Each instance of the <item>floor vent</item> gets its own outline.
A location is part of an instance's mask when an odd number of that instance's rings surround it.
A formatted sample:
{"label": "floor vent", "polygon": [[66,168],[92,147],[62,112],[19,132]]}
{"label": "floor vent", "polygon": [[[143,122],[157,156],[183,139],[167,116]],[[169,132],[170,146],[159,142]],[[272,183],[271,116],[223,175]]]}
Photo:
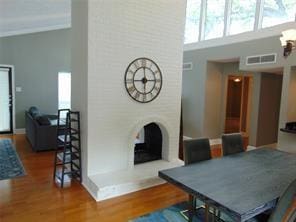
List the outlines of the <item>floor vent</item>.
{"label": "floor vent", "polygon": [[183,63],[183,70],[192,70],[193,65],[192,62],[187,62],[189,63]]}
{"label": "floor vent", "polygon": [[256,65],[261,64],[274,63],[276,62],[276,58],[277,54],[275,53],[271,54],[260,55],[252,56],[248,56],[246,59],[246,65]]}

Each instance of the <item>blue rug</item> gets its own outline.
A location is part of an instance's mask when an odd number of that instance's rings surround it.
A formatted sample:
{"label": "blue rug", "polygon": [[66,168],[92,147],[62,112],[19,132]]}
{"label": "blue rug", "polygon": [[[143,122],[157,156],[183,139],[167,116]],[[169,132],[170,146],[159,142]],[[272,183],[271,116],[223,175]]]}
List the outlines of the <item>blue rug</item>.
{"label": "blue rug", "polygon": [[10,139],[0,139],[0,180],[8,179],[17,177],[22,176],[26,175],[25,174],[24,168],[14,147]]}
{"label": "blue rug", "polygon": [[[131,222],[187,222],[187,218],[188,214],[185,212],[188,208],[188,204],[187,202],[183,202],[174,205],[167,208],[156,211],[139,217],[135,219],[128,221]],[[195,212],[195,214],[193,218],[193,222],[204,222],[205,220],[205,212],[204,208],[199,207]],[[220,220],[217,219],[217,221],[226,222],[232,221],[230,218],[225,215],[222,215]],[[209,216],[209,221],[211,221],[213,215],[211,213]]]}

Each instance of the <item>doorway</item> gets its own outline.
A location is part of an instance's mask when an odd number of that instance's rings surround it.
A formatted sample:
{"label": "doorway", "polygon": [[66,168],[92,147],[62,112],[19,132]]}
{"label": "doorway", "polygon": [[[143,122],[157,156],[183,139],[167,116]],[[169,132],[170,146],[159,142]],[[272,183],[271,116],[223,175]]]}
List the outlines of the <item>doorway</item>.
{"label": "doorway", "polygon": [[0,66],[0,134],[9,134],[13,133],[13,106],[12,87],[12,68],[10,67]]}
{"label": "doorway", "polygon": [[228,75],[227,87],[226,110],[224,133],[231,133],[242,132],[248,135],[249,121],[249,113],[250,109],[249,105],[251,96],[250,97],[251,88],[250,90],[252,78],[251,76],[234,75],[236,76]]}

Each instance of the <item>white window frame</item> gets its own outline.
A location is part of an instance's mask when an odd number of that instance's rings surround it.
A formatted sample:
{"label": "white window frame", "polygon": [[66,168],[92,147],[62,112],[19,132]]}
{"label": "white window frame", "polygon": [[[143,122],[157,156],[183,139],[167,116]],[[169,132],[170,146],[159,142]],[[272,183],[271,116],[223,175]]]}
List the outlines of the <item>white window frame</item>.
{"label": "white window frame", "polygon": [[[206,40],[205,39],[205,30],[206,14],[207,0],[201,0],[200,14],[199,31],[198,41],[196,42],[183,44],[186,46],[187,45],[193,45],[198,43],[202,41],[209,41],[212,39]],[[255,17],[254,26],[253,30],[240,33],[241,34],[248,32],[252,32],[260,30],[271,28],[270,27],[262,28],[263,12],[264,4],[264,0],[257,0],[256,2]],[[231,9],[232,1],[234,0],[225,0],[224,21],[224,27],[223,36],[218,38],[221,38],[233,36],[229,34],[230,26]],[[283,24],[276,25],[280,26],[287,23],[283,23]],[[296,16],[295,15],[295,20],[291,22],[295,22],[296,20]],[[275,26],[271,26],[272,29],[272,27],[276,27]]]}

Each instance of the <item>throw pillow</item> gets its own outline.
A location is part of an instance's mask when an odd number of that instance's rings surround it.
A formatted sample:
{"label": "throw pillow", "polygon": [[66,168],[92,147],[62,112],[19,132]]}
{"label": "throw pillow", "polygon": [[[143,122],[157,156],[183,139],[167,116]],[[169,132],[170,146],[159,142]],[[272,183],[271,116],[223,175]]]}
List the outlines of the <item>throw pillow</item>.
{"label": "throw pillow", "polygon": [[40,112],[37,107],[33,106],[31,108],[30,106],[29,112],[33,118],[36,118],[39,114],[40,116]]}
{"label": "throw pillow", "polygon": [[40,116],[37,117],[36,120],[40,125],[51,125],[51,123],[48,117],[40,115]]}

